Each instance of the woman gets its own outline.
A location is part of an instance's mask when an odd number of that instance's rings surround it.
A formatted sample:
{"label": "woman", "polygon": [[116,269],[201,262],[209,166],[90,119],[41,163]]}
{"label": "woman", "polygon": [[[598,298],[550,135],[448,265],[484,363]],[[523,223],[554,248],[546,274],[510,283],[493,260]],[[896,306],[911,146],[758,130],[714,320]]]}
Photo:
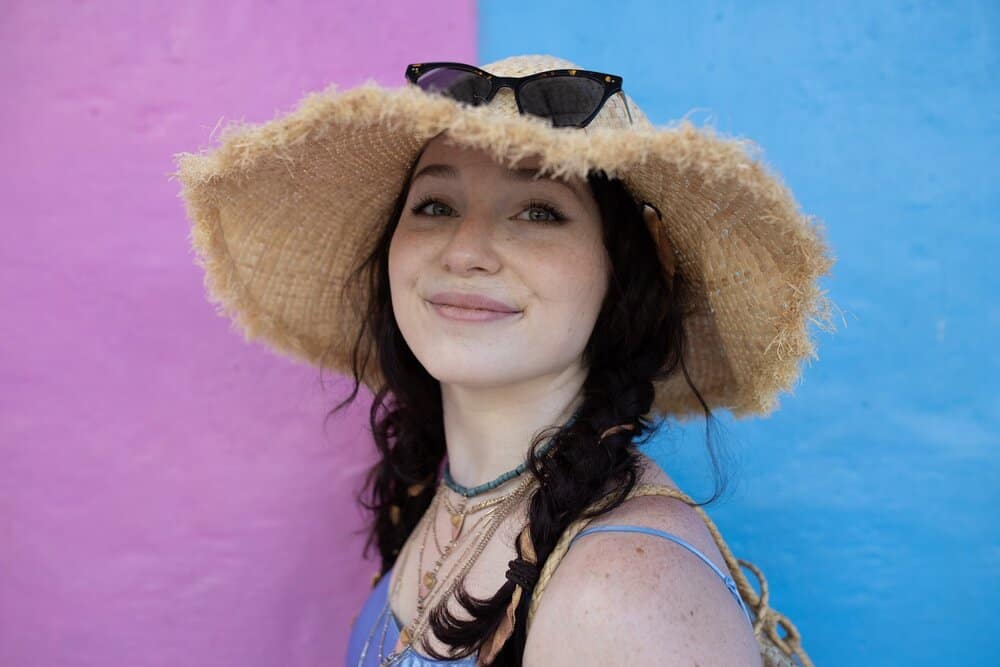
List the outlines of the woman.
{"label": "woman", "polygon": [[[828,321],[827,304],[814,281],[832,265],[816,228],[798,213],[787,190],[743,153],[744,142],[721,140],[685,125],[678,131],[653,129],[614,76],[581,70],[565,60],[521,55],[482,67],[427,62],[407,69],[413,87],[388,92],[370,84],[344,94],[312,96],[287,119],[229,133],[214,155],[182,157],[180,174],[210,292],[252,337],[263,337],[276,349],[355,376],[354,398],[361,382],[376,391],[370,422],[382,458],[369,475],[372,538],[382,554],[382,567],[352,632],[347,664],[539,664],[761,664],[760,633],[730,569],[714,535],[693,506],[670,497],[635,494],[639,488],[678,489],[668,475],[635,448],[652,433],[652,411],[683,418],[722,405],[738,415],[769,413],[798,374],[798,360],[814,352],[805,321]],[[565,542],[580,520],[588,527]]]}

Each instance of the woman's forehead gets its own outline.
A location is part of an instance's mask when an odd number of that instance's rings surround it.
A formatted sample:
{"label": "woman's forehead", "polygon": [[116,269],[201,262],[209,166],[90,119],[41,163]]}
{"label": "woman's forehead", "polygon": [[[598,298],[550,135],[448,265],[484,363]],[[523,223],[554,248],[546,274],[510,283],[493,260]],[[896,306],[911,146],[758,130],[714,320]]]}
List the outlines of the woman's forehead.
{"label": "woman's forehead", "polygon": [[448,178],[457,178],[464,172],[475,171],[479,173],[490,172],[505,180],[527,182],[536,178],[540,181],[554,181],[568,184],[577,196],[583,196],[586,191],[584,179],[567,177],[553,178],[549,175],[535,176],[542,162],[539,154],[526,155],[509,165],[498,162],[487,150],[453,144],[443,135],[439,135],[428,142],[417,163],[413,179],[415,181],[422,176],[434,176]]}
{"label": "woman's forehead", "polygon": [[[491,153],[484,149],[453,143],[446,134],[440,134],[427,142],[417,164],[421,165],[431,161],[438,162],[448,162],[458,166],[491,166],[499,169],[508,167],[495,159]],[[541,162],[540,154],[534,154],[523,157],[508,168],[537,168]]]}

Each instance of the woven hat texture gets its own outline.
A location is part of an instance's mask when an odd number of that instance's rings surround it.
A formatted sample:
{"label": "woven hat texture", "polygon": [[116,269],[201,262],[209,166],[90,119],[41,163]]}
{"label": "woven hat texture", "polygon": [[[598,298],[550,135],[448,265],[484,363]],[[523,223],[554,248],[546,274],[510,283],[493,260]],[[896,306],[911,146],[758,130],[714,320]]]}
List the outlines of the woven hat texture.
{"label": "woven hat texture", "polygon": [[[593,169],[621,179],[638,202],[649,202],[662,213],[663,221],[650,231],[664,253],[673,250],[677,267],[694,287],[694,313],[685,324],[689,346],[684,359],[691,378],[711,408],[727,408],[737,417],[769,414],[779,406],[778,393],[792,390],[804,360],[818,357],[809,324],[832,331],[831,302],[816,282],[834,263],[818,220],[802,213],[789,188],[760,160],[760,149],[751,140],[721,136],[711,127],[696,127],[686,120],[655,127],[629,96],[627,110],[619,94],[611,98],[586,128],[552,127],[547,119],[518,113],[511,89],[502,88],[488,105],[472,107],[410,85],[390,89],[371,81],[341,92],[335,84],[305,96],[294,110],[262,124],[230,123],[220,132],[219,146],[174,156],[198,264],[204,268],[207,295],[248,339],[263,341],[281,354],[342,373],[351,372],[351,352],[367,297],[363,284],[342,288],[385,224],[410,167],[426,142],[444,131],[456,145],[486,150],[504,165],[537,154],[542,175],[584,177]],[[701,415],[701,406],[679,372],[658,385],[653,411],[683,419]],[[481,66],[495,75],[518,76],[578,65],[554,56],[523,54]],[[373,362],[363,381],[372,390],[381,385],[381,372]]]}

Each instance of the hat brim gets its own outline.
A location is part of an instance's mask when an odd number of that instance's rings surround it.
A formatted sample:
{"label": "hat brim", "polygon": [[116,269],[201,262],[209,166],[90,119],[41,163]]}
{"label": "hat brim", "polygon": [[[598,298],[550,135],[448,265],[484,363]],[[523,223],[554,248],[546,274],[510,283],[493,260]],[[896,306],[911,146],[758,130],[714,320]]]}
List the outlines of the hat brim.
{"label": "hat brim", "polygon": [[[348,294],[340,289],[385,224],[413,161],[429,139],[445,131],[456,144],[486,150],[504,164],[537,154],[543,174],[585,176],[595,169],[622,180],[638,201],[650,201],[663,215],[662,226],[651,230],[656,240],[668,241],[675,251],[677,267],[693,287],[695,313],[685,322],[688,346],[684,359],[689,375],[710,407],[728,409],[737,417],[769,414],[779,405],[778,393],[792,390],[803,359],[818,357],[808,324],[832,331],[831,302],[816,282],[834,263],[818,220],[802,213],[789,190],[758,158],[759,148],[750,140],[720,136],[710,127],[696,128],[686,120],[670,126],[622,130],[553,128],[540,117],[499,115],[487,107],[469,107],[412,87],[384,88],[370,81],[340,93],[333,87],[305,96],[293,112],[260,125],[231,124],[222,131],[218,148],[176,155],[182,197],[192,224],[191,240],[209,297],[249,340],[261,339],[282,354],[343,373],[351,373],[351,348],[359,330],[365,286]],[[657,386],[654,411],[682,419],[702,414],[701,405],[679,373]],[[381,383],[380,369],[370,367],[362,381],[373,390]]]}

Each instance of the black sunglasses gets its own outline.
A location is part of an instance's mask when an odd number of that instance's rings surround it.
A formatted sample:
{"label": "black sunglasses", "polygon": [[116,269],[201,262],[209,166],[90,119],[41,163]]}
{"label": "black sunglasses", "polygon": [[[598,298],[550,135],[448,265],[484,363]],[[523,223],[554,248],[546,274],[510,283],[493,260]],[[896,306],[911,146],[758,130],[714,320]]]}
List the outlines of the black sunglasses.
{"label": "black sunglasses", "polygon": [[621,89],[622,79],[614,75],[578,69],[560,69],[540,72],[524,77],[505,77],[495,75],[471,65],[453,62],[433,62],[407,65],[406,79],[428,92],[439,93],[461,102],[476,106],[488,103],[500,88],[508,87],[513,90],[519,112],[549,118],[555,127],[584,127],[590,123],[611,96],[621,93],[631,125],[632,119],[626,98]]}

